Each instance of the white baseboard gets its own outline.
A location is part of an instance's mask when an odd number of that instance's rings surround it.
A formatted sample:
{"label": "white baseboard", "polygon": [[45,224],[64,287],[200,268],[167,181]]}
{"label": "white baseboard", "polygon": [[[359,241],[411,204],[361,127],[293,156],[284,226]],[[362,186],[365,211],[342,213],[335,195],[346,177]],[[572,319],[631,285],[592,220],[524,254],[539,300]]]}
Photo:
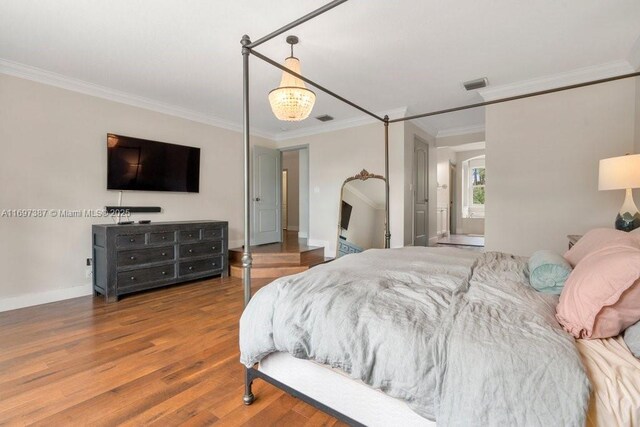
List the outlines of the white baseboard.
{"label": "white baseboard", "polygon": [[85,296],[92,295],[92,285],[90,284],[37,293],[33,293],[0,299],[0,312],[38,305]]}

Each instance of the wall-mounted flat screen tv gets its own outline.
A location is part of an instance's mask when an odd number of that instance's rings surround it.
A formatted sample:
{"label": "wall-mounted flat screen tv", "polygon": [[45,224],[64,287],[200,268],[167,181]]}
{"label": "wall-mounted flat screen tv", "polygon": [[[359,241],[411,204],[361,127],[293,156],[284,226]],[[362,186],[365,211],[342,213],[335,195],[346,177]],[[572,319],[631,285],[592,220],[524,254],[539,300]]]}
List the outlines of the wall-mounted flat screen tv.
{"label": "wall-mounted flat screen tv", "polygon": [[136,138],[112,134],[107,134],[108,160],[108,170],[107,189],[115,190],[162,191],[199,193],[200,158],[200,148],[191,147]]}
{"label": "wall-mounted flat screen tv", "polygon": [[341,228],[345,230],[348,230],[348,228],[352,211],[352,205],[344,201],[342,201],[341,214]]}

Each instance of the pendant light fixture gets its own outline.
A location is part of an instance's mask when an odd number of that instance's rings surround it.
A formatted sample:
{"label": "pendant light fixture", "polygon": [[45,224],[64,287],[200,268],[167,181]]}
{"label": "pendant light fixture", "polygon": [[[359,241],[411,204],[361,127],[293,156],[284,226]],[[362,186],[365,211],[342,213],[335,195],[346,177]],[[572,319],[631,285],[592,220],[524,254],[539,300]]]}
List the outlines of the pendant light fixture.
{"label": "pendant light fixture", "polygon": [[[313,108],[316,97],[315,93],[307,88],[302,80],[284,71],[282,77],[279,87],[271,91],[268,96],[271,107],[274,114],[279,120],[286,121],[300,121],[306,119],[310,114]],[[300,61],[293,54],[293,46],[299,42],[298,36],[288,36],[285,41],[291,45],[291,56],[285,59],[285,67],[298,74],[301,74]]]}

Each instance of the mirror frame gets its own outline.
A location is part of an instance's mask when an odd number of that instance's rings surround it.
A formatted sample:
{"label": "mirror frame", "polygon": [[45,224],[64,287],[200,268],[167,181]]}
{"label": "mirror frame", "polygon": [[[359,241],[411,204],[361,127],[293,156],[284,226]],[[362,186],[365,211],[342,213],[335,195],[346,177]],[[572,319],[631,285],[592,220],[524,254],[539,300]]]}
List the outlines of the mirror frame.
{"label": "mirror frame", "polygon": [[[358,180],[363,181],[370,179],[378,179],[382,180],[385,185],[385,201],[388,196],[386,192],[386,179],[384,176],[370,173],[366,169],[362,169],[359,173],[344,180],[341,187],[339,203],[337,222],[336,250],[335,259],[339,258],[339,246],[341,231],[341,222],[342,200],[343,198],[345,185],[350,182]],[[385,203],[385,215],[387,207],[389,203]],[[385,224],[385,231],[388,225]]]}

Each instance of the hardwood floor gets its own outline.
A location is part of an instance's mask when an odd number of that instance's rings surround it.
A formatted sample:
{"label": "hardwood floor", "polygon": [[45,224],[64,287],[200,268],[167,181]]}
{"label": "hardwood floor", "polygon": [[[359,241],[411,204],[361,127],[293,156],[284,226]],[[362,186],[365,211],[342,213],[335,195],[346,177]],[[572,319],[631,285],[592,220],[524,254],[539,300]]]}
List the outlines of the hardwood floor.
{"label": "hardwood floor", "polygon": [[[85,297],[34,307],[0,313],[0,425],[31,425],[54,426],[78,425],[107,426],[119,425],[196,426],[262,426],[273,425],[302,426],[339,425],[335,419],[259,380],[254,382],[255,403],[248,407],[242,405],[243,380],[238,347],[238,323],[242,308],[242,288],[240,279],[226,278],[208,280],[125,297],[117,303],[106,305],[101,298]],[[254,280],[257,289],[267,281]]]}

